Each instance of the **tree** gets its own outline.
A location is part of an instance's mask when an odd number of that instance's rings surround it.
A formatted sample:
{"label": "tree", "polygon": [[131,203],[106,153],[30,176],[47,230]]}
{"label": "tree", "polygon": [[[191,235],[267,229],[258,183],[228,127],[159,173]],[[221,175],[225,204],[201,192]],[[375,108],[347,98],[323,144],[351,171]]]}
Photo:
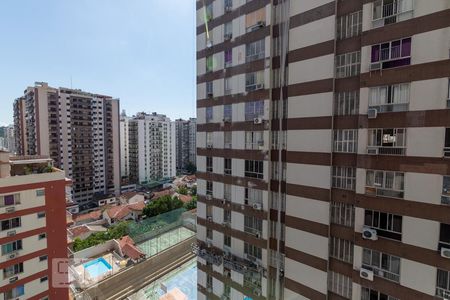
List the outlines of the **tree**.
{"label": "tree", "polygon": [[197,194],[197,187],[195,184],[191,189],[191,194],[192,196],[196,196]]}
{"label": "tree", "polygon": [[197,207],[197,198],[198,197],[194,196],[191,201],[188,202],[184,204],[184,208],[187,210],[189,210],[196,209]]}
{"label": "tree", "polygon": [[183,207],[183,202],[177,197],[172,197],[168,195],[165,195],[155,200],[151,201],[148,205],[144,207],[143,214],[144,214],[148,217],[153,217],[163,213]]}
{"label": "tree", "polygon": [[188,189],[184,186],[180,186],[177,191],[179,194],[183,195],[187,195],[188,193]]}
{"label": "tree", "polygon": [[197,171],[195,164],[191,162],[188,162],[186,166],[186,170],[189,174],[193,174],[196,173],[196,169]]}

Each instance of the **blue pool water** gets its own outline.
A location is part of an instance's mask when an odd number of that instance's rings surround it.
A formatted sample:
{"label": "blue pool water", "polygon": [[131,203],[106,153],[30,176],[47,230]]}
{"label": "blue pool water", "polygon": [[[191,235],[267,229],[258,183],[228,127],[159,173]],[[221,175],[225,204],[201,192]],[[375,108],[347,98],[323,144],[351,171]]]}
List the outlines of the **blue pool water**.
{"label": "blue pool water", "polygon": [[[197,280],[197,266],[196,262],[191,264],[185,269],[164,281],[164,285],[167,287],[167,291],[170,291],[175,288],[179,289],[187,296],[189,300],[197,300],[197,288],[196,284]],[[161,296],[165,293],[161,290],[158,291]]]}
{"label": "blue pool water", "polygon": [[92,278],[96,278],[106,273],[112,269],[111,265],[102,257],[99,258],[84,264],[83,266],[85,270],[86,271],[87,271]]}

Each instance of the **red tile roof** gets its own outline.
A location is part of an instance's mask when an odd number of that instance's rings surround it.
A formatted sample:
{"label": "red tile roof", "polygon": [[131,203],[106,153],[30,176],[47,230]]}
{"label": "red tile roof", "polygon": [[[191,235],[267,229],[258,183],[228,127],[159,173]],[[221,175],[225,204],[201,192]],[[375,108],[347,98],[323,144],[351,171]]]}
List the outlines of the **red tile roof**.
{"label": "red tile roof", "polygon": [[145,206],[145,202],[143,201],[138,201],[140,202],[136,202],[128,205],[128,208],[131,210],[137,211],[141,211],[143,210]]}
{"label": "red tile roof", "polygon": [[111,219],[121,219],[125,217],[129,214],[131,213],[131,212],[127,205],[120,205],[118,206],[114,206],[110,208],[109,207],[106,211],[108,215]]}
{"label": "red tile roof", "polygon": [[167,190],[157,191],[159,192],[154,192],[153,195],[152,199],[154,199],[154,200],[159,198],[163,196],[169,195],[173,195],[175,193],[170,189],[165,189]]}
{"label": "red tile roof", "polygon": [[119,245],[121,249],[123,254],[129,257],[134,260],[136,260],[140,258],[145,256],[145,254],[138,249],[134,244],[134,242],[128,235],[119,239]]}
{"label": "red tile roof", "polygon": [[73,238],[75,238],[81,236],[82,234],[90,232],[90,230],[87,226],[83,225],[75,227],[69,229],[72,234]]}
{"label": "red tile roof", "polygon": [[191,201],[192,200],[192,196],[188,195],[183,195],[181,194],[177,197],[184,203],[186,203]]}
{"label": "red tile roof", "polygon": [[132,198],[137,195],[139,194],[136,192],[126,192],[128,193],[124,193],[119,196],[119,197],[123,199],[128,200]]}
{"label": "red tile roof", "polygon": [[73,220],[76,222],[78,222],[88,220],[96,220],[100,219],[102,215],[102,211],[101,210],[97,210],[89,213],[73,216]]}

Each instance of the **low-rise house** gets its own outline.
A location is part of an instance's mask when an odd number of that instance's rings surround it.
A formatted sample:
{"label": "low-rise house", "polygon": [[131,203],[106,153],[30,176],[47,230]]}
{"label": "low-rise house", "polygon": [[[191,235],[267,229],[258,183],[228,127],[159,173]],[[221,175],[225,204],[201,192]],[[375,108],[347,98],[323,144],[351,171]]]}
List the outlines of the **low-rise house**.
{"label": "low-rise house", "polygon": [[129,192],[127,193],[121,194],[118,198],[119,202],[122,204],[130,204],[143,201],[145,200],[145,196],[142,194],[135,192]]}
{"label": "low-rise house", "polygon": [[80,225],[98,221],[102,219],[102,212],[101,210],[97,210],[87,213],[83,214],[73,215],[72,218],[75,226],[76,225]]}
{"label": "low-rise house", "polygon": [[103,212],[103,219],[110,225],[114,224],[120,221],[132,220],[136,221],[140,219],[142,215],[142,212],[145,206],[144,200],[136,203],[120,205],[111,207],[107,209]]}
{"label": "low-rise house", "polygon": [[120,248],[121,251],[123,256],[129,258],[133,261],[136,262],[140,260],[145,258],[145,254],[138,248],[135,245],[134,241],[133,241],[128,235],[123,237],[118,240]]}

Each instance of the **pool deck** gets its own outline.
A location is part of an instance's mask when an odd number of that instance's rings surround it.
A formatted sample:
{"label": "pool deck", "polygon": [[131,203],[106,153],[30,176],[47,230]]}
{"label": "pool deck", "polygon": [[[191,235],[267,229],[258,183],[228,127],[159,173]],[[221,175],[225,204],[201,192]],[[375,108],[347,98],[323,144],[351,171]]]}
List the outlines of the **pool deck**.
{"label": "pool deck", "polygon": [[174,270],[180,266],[191,260],[195,257],[191,250],[191,244],[196,241],[196,237],[193,236],[153,256],[142,262],[121,271],[100,282],[95,285],[88,288],[85,292],[87,297],[102,299],[106,300],[113,299],[124,299],[133,294]]}
{"label": "pool deck", "polygon": [[88,270],[85,269],[84,265],[90,262],[98,259],[100,257],[94,258],[84,263],[74,267],[76,274],[77,279],[81,287],[87,287],[100,281],[113,274],[117,273],[121,269],[120,265],[120,261],[115,258],[111,253],[101,256],[107,263],[111,265],[112,269],[96,277],[92,277]]}

